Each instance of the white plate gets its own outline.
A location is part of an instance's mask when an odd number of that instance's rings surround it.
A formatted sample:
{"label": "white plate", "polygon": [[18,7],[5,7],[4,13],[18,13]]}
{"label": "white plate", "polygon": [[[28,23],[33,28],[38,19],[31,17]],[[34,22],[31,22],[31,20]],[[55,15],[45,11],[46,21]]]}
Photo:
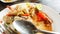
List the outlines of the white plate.
{"label": "white plate", "polygon": [[[42,5],[43,7],[42,11],[44,11],[53,21],[52,25],[53,27],[53,31],[58,32],[60,32],[60,17],[56,12],[56,11],[49,7],[44,5]],[[6,8],[0,12],[0,20],[2,20],[3,16],[7,14],[9,10],[10,9]],[[26,3],[19,3],[22,4],[24,7]],[[31,3],[31,5],[36,4],[38,3]],[[15,7],[17,5],[12,5],[12,7]],[[18,5],[19,5],[19,4],[18,3]]]}
{"label": "white plate", "polygon": [[8,1],[0,0],[1,1],[5,3],[11,3],[16,1],[18,0],[14,0]]}

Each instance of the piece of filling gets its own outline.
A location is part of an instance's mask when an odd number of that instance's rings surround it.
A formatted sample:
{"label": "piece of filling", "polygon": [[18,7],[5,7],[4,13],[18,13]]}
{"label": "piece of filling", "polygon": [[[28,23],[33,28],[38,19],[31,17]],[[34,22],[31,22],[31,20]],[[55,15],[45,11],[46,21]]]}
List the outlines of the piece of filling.
{"label": "piece of filling", "polygon": [[8,2],[9,1],[13,1],[11,0],[3,0]]}

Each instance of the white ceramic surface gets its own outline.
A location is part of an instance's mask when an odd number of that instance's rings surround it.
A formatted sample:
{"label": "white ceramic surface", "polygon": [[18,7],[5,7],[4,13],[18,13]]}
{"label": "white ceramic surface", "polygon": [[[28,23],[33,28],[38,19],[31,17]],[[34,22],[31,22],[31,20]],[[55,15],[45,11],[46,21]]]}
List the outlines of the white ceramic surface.
{"label": "white ceramic surface", "polygon": [[[42,11],[46,13],[53,21],[52,25],[53,27],[53,31],[58,32],[60,32],[60,17],[56,12],[56,11],[49,7],[45,5],[42,5],[43,7]],[[1,20],[4,21],[2,20],[3,16],[7,14],[9,10],[10,9],[6,8],[0,12],[0,20]],[[15,7],[17,5],[12,5],[12,7]],[[25,6],[24,4],[26,3],[20,3]],[[33,4],[32,2],[31,4]]]}
{"label": "white ceramic surface", "polygon": [[59,14],[60,12],[60,0],[39,0],[42,4],[47,5],[57,11],[55,12]]}

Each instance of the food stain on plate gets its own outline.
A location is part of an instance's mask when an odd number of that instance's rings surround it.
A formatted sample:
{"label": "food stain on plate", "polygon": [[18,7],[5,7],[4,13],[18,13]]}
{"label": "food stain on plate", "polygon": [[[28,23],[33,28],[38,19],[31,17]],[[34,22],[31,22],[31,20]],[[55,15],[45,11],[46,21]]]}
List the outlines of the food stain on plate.
{"label": "food stain on plate", "polygon": [[16,1],[18,0],[1,0],[2,2],[7,3],[11,3]]}

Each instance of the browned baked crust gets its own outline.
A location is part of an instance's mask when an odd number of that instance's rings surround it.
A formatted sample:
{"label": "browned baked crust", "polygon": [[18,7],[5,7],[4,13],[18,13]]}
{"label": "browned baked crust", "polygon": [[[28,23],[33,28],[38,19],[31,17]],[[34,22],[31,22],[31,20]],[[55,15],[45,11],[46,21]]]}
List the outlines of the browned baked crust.
{"label": "browned baked crust", "polygon": [[[8,14],[4,16],[3,19],[6,23],[10,23],[13,22],[15,19],[20,19],[20,20],[23,19],[23,20],[28,20],[29,21],[31,20],[31,22],[37,27],[37,29],[40,29],[40,30],[48,30],[48,31],[52,31],[52,22],[54,22],[48,16],[47,14],[42,11],[37,9],[37,8],[34,7],[29,7],[30,9],[29,9],[29,13],[27,13],[25,9],[19,10],[18,9],[11,9],[11,7],[8,7],[10,9],[10,12],[8,12]],[[14,17],[19,16],[17,18]],[[22,16],[25,16],[22,18]],[[25,15],[24,15],[25,14]],[[26,14],[27,14],[27,15]],[[29,15],[28,14],[29,14]],[[27,17],[27,18],[26,17]],[[8,19],[7,19],[8,18]],[[26,19],[25,19],[26,18]]]}

